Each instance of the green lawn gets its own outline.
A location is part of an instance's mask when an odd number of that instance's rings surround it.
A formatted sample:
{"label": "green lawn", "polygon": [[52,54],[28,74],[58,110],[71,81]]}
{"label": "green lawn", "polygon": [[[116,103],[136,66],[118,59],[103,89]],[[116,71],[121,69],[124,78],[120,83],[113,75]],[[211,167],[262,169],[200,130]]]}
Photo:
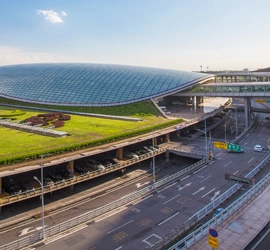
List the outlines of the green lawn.
{"label": "green lawn", "polygon": [[[83,142],[87,142],[106,137],[136,130],[143,128],[149,127],[155,124],[159,124],[169,121],[161,116],[143,113],[131,115],[129,116],[141,118],[143,121],[137,122],[105,119],[74,115],[71,115],[71,120],[65,122],[65,126],[55,129],[61,131],[67,132],[71,135],[64,138],[58,138],[23,132],[18,130],[0,127],[0,159],[16,158],[28,154],[39,154],[49,149],[56,149],[68,146],[79,144]],[[17,110],[25,111],[26,113],[22,115],[15,116],[17,120],[22,120],[41,113],[47,113],[40,111],[32,111],[20,108],[10,108],[2,106],[0,109],[0,117],[7,114],[11,114],[12,111]]]}

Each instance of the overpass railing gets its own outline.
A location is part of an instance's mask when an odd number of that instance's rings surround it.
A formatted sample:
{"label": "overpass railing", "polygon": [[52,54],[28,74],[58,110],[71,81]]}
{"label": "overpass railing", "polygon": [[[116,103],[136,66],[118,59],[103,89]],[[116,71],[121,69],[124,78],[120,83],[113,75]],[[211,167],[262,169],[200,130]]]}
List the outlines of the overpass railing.
{"label": "overpass railing", "polygon": [[[250,200],[256,196],[265,186],[269,184],[270,180],[270,173],[255,185],[247,192],[225,209],[220,214],[203,225],[198,229],[173,245],[169,250],[174,250],[185,249],[193,244],[208,232],[209,227],[217,225],[219,223],[245,204]],[[211,212],[224,201],[228,198],[244,185],[237,183],[213,201],[200,210],[180,226],[174,229],[173,230],[151,246],[144,248],[150,250],[157,250],[162,249],[166,246],[170,244],[190,229],[199,222],[199,220],[206,216]],[[270,160],[270,155],[268,155],[259,165],[245,176],[247,178],[251,178],[263,168]]]}
{"label": "overpass railing", "polygon": [[[116,209],[131,203],[137,200],[145,197],[165,184],[175,180],[180,177],[185,175],[205,165],[206,160],[204,159],[172,175],[162,179],[153,184],[142,189],[138,191],[132,193],[120,199],[110,203],[101,207],[88,212],[76,217],[57,225],[45,229],[45,237],[47,239],[72,228],[85,224],[94,220],[95,218],[103,216],[108,213]],[[12,242],[5,245],[0,246],[0,250],[9,250],[22,249],[31,245],[42,242],[42,232],[36,232],[36,233]]]}

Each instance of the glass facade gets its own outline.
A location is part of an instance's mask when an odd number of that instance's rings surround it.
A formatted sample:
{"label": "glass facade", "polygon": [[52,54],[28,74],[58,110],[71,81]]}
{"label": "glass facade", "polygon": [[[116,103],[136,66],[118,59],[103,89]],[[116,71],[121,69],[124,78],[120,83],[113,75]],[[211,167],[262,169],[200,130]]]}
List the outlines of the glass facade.
{"label": "glass facade", "polygon": [[130,66],[95,64],[63,63],[56,63],[54,64],[30,64],[3,66],[0,67],[0,96],[12,99],[35,103],[69,106],[112,106],[136,102],[165,95],[179,91],[196,84],[200,81],[212,77],[212,75],[190,72],[153,68]]}

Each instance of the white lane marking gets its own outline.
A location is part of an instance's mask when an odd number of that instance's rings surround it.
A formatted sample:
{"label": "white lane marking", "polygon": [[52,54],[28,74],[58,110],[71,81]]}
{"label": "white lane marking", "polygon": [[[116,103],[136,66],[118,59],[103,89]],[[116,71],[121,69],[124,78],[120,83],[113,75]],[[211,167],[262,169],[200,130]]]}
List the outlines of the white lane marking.
{"label": "white lane marking", "polygon": [[115,231],[118,230],[118,229],[123,227],[133,222],[133,220],[130,221],[112,230],[106,233],[109,234],[110,234],[110,233]]}
{"label": "white lane marking", "polygon": [[207,165],[194,172],[192,173],[194,174],[202,170],[207,167]]}
{"label": "white lane marking", "polygon": [[210,175],[201,181],[199,182],[201,183],[211,177],[211,175]]}
{"label": "white lane marking", "polygon": [[204,187],[201,188],[197,190],[197,191],[192,194],[193,195],[197,194],[199,192],[204,190],[206,188]]}
{"label": "white lane marking", "polygon": [[210,193],[216,189],[214,188],[201,197],[202,198],[203,198]]}
{"label": "white lane marking", "polygon": [[266,141],[269,142],[270,138]]}
{"label": "white lane marking", "polygon": [[207,165],[210,165],[214,163],[216,161],[212,161]]}
{"label": "white lane marking", "polygon": [[150,181],[146,182],[141,184],[142,183],[137,183],[134,185],[138,188],[142,186],[146,185],[150,183]]}
{"label": "white lane marking", "polygon": [[135,205],[153,196],[153,195],[154,194],[150,195],[139,201],[133,203],[133,205]]}
{"label": "white lane marking", "polygon": [[180,180],[182,181],[188,178],[189,177],[191,176],[189,175],[185,177]]}
{"label": "white lane marking", "polygon": [[[31,230],[29,230],[33,227],[26,228],[20,231],[21,232],[19,236],[23,236],[29,233],[31,233],[35,231],[38,231],[42,229],[42,225],[41,227],[36,227],[35,229]],[[46,226],[47,225],[43,226],[46,227]]]}
{"label": "white lane marking", "polygon": [[161,190],[160,190],[156,192],[159,193],[171,187],[172,186],[176,185],[178,183],[176,182],[172,184],[167,186]]}
{"label": "white lane marking", "polygon": [[158,224],[160,226],[161,225],[172,218],[179,214],[179,212],[177,212],[177,213],[168,218],[162,222]]}
{"label": "white lane marking", "polygon": [[186,184],[185,185],[185,186],[178,188],[178,192],[179,191],[186,187],[191,185],[193,183],[188,183]]}
{"label": "white lane marking", "polygon": [[233,162],[231,161],[225,165],[223,166],[225,167],[231,163]]}
{"label": "white lane marking", "polygon": [[179,196],[181,195],[179,194],[174,197],[163,203],[163,205],[178,197]]}
{"label": "white lane marking", "polygon": [[122,246],[119,247],[114,250],[118,250],[122,248]]}
{"label": "white lane marking", "polygon": [[240,171],[238,170],[234,173],[232,174],[234,175]]}
{"label": "white lane marking", "polygon": [[254,157],[247,162],[250,163],[254,158]]}
{"label": "white lane marking", "polygon": [[212,201],[220,194],[220,190],[216,192],[215,191],[214,195],[211,200]]}
{"label": "white lane marking", "polygon": [[242,145],[244,146],[248,143],[247,142]]}

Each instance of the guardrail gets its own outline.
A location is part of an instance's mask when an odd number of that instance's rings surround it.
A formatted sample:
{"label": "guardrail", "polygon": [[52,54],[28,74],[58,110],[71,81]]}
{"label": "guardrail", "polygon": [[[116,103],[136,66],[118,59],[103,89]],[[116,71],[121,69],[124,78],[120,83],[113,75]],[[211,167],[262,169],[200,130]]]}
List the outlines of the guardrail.
{"label": "guardrail", "polygon": [[[206,163],[206,159],[204,159],[168,177],[162,179],[156,182],[155,185],[151,185],[140,190],[132,193],[120,199],[103,206],[71,219],[67,221],[49,228],[45,228],[45,234],[46,238],[49,238],[72,228],[91,221],[97,217],[105,214],[123,206],[129,204],[138,199],[146,197],[147,195],[161,187],[165,184],[170,182],[182,176],[183,176],[191,171],[196,170],[201,167]],[[42,241],[42,232],[37,232],[33,234],[2,246],[0,246],[0,250],[10,250],[21,249],[40,242]]]}
{"label": "guardrail", "polygon": [[[237,183],[213,201],[200,210],[180,226],[174,229],[173,230],[151,246],[144,248],[150,250],[158,250],[163,248],[179,237],[185,232],[198,223],[200,219],[201,219],[211,212],[225,200],[229,198],[233,194],[243,186]],[[203,233],[205,229],[207,233],[210,226],[212,226],[212,221],[215,221],[214,223],[217,223],[217,218],[221,218],[218,216],[213,220],[213,219],[203,225],[197,230],[172,246],[169,250],[180,249],[190,246],[192,240],[193,243],[200,238],[197,236],[203,237],[202,231]],[[254,190],[260,191],[263,186],[270,181],[270,174],[269,174],[257,184],[249,191],[245,194],[243,196],[247,195],[249,199],[253,198],[248,194],[256,194]],[[270,155],[268,155],[260,164],[245,176],[247,178],[251,178],[263,168],[270,160]],[[248,199],[241,197],[225,209],[222,214],[228,213],[226,212],[233,206],[234,211],[239,208],[232,204],[242,204],[240,199],[245,199],[245,203]],[[218,222],[222,222],[219,219]]]}

